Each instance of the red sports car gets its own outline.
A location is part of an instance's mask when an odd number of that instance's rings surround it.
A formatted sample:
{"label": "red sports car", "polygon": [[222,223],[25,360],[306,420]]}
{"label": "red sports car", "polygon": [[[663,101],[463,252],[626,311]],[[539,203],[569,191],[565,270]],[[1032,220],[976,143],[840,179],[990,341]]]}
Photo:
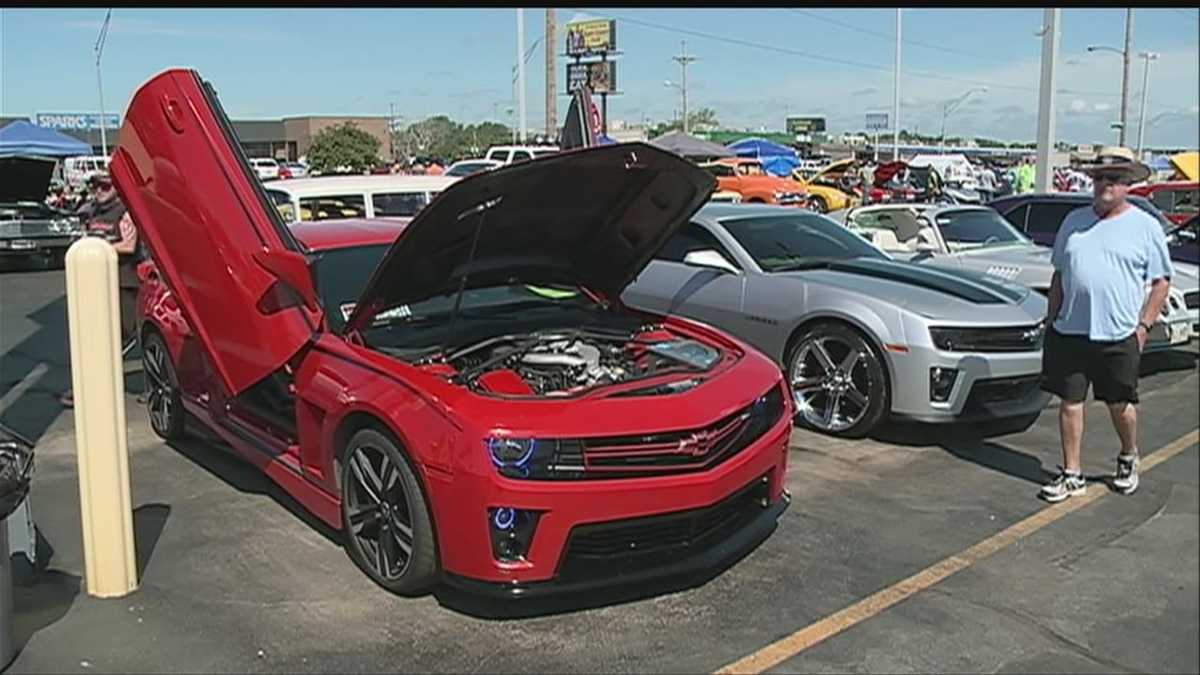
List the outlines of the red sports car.
{"label": "red sports car", "polygon": [[633,582],[723,566],[764,540],[789,502],[784,485],[792,402],[777,365],[744,344],[701,323],[628,311],[618,298],[655,250],[705,202],[715,183],[704,171],[646,144],[600,147],[559,154],[465,178],[441,194],[412,221],[330,221],[286,227],[250,169],[212,88],[190,70],[170,70],[141,86],[132,101],[110,171],[155,260],[142,266],[141,327],[151,426],[167,440],[184,434],[185,413],[210,428],[325,522],[344,531],[348,555],[376,582],[395,593],[420,593],[438,582],[507,597]]}

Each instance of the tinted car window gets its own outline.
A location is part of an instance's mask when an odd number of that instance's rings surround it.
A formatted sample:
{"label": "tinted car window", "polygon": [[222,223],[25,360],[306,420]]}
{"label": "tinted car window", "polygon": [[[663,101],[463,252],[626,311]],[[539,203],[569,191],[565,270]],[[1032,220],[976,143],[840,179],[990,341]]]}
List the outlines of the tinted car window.
{"label": "tinted car window", "polygon": [[1070,202],[1061,202],[1047,203],[1031,203],[1028,217],[1026,231],[1033,233],[1053,233],[1057,232],[1066,215],[1075,209],[1080,208],[1081,204]]}
{"label": "tinted car window", "polygon": [[1029,209],[1029,204],[1023,204],[1017,208],[1002,214],[1005,219],[1017,229],[1021,231],[1025,230],[1026,219]]}
{"label": "tinted car window", "polygon": [[768,272],[813,259],[846,259],[858,257],[887,258],[883,253],[846,228],[832,220],[813,214],[784,215],[724,220],[722,224],[756,262]]}
{"label": "tinted car window", "polygon": [[359,194],[322,197],[301,198],[300,203],[300,220],[305,221],[317,221],[331,219],[354,218],[364,218],[366,214],[365,201],[363,195]]}
{"label": "tinted car window", "polygon": [[991,245],[1000,246],[1027,242],[1028,240],[1020,234],[1006,221],[992,210],[970,211],[952,211],[939,216],[936,220],[944,239],[952,250],[957,250]]}
{"label": "tinted car window", "polygon": [[513,152],[512,161],[514,162],[522,160],[527,160],[532,158],[532,156],[529,152],[523,151],[518,150]]}
{"label": "tinted car window", "polygon": [[715,250],[723,256],[732,264],[737,266],[732,256],[722,244],[707,229],[693,223],[689,223],[670,238],[656,254],[655,259],[682,263],[686,255],[691,252],[701,250]]}
{"label": "tinted car window", "polygon": [[1174,202],[1173,207],[1175,213],[1196,213],[1200,204],[1200,190],[1194,189],[1174,190]]}
{"label": "tinted car window", "polygon": [[375,245],[333,250],[322,253],[312,266],[316,289],[326,311],[326,317],[334,330],[340,330],[353,307],[353,303],[361,296],[366,284],[390,246],[386,245]]}
{"label": "tinted car window", "polygon": [[734,168],[726,165],[710,165],[702,168],[705,169],[713,175],[719,177],[726,177],[734,175]]}
{"label": "tinted car window", "polygon": [[406,217],[413,216],[427,204],[424,192],[409,192],[407,193],[378,193],[372,195],[372,201],[375,217]]}

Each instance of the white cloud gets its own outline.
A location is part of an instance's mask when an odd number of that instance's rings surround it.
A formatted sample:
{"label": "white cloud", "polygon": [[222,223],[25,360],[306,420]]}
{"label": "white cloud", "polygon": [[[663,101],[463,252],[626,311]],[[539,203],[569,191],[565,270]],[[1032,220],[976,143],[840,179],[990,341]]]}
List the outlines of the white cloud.
{"label": "white cloud", "polygon": [[1107,103],[1097,103],[1093,105],[1093,110],[1096,112],[1106,112],[1113,109],[1115,106],[1111,104]]}

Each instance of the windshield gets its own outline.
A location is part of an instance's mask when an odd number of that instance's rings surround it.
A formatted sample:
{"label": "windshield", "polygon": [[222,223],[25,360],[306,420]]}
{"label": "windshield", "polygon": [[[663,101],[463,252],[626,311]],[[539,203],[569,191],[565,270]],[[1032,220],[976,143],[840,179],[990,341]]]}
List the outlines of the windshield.
{"label": "windshield", "polygon": [[740,175],[751,176],[762,176],[767,175],[765,171],[761,165],[756,163],[742,163],[737,166],[737,170]]}
{"label": "windshield", "polygon": [[773,272],[801,268],[814,261],[847,259],[861,257],[887,259],[886,255],[853,233],[832,220],[816,214],[800,213],[783,215],[725,220],[720,222],[765,272]]}
{"label": "windshield", "polygon": [[1004,246],[1031,243],[994,210],[977,210],[953,211],[940,214],[936,217],[936,224],[950,251],[954,252],[986,247]]}
{"label": "windshield", "polygon": [[[550,309],[570,308],[600,311],[602,307],[578,288],[560,285],[511,284],[468,289],[463,293],[459,315],[464,320],[485,318],[492,320],[514,317],[527,318],[530,314]],[[338,332],[343,328],[370,278],[389,248],[386,244],[330,250],[320,253],[313,266],[316,287],[332,329]],[[385,336],[384,343],[393,346],[413,344],[397,335],[408,326],[422,325],[416,331],[429,332],[429,328],[448,327],[448,320],[453,310],[457,289],[452,289],[429,299],[385,310],[375,316],[368,332],[376,337]]]}

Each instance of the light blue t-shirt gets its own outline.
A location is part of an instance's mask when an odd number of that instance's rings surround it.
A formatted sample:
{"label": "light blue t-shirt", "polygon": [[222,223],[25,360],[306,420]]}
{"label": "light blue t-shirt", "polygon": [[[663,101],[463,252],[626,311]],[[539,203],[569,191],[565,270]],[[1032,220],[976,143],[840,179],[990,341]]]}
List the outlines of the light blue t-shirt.
{"label": "light blue t-shirt", "polygon": [[1063,296],[1062,306],[1053,325],[1060,334],[1085,335],[1096,341],[1116,341],[1125,339],[1135,331],[1148,292],[1147,283],[1158,278],[1170,278],[1173,273],[1165,236],[1161,226],[1153,217],[1131,203],[1125,211],[1117,216],[1101,220],[1091,205],[1069,212],[1056,236],[1051,261],[1061,277]]}

